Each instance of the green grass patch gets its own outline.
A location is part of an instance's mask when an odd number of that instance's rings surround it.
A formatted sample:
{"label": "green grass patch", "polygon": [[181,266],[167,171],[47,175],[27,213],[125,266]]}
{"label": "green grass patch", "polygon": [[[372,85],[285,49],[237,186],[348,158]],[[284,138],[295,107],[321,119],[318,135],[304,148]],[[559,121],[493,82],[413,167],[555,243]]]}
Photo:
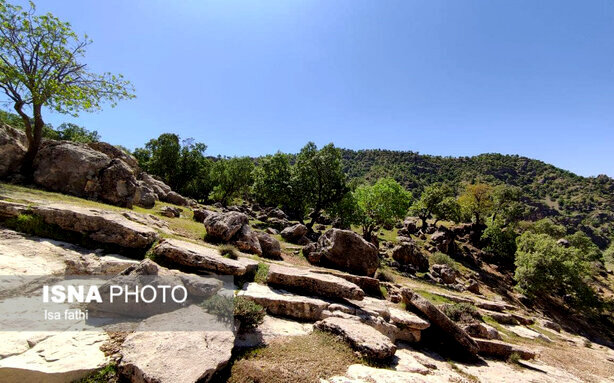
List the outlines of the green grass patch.
{"label": "green grass patch", "polygon": [[117,370],[117,366],[113,363],[108,365],[75,382],[76,383],[114,383],[119,382],[119,375]]}
{"label": "green grass patch", "polygon": [[231,259],[236,260],[239,258],[239,251],[235,246],[227,244],[218,247],[219,254],[223,256],[223,257]]}
{"label": "green grass patch", "polygon": [[432,303],[435,304],[440,304],[445,303],[449,304],[454,303],[454,302],[447,298],[431,292],[424,290],[415,290],[415,292]]}
{"label": "green grass patch", "polygon": [[254,277],[254,281],[258,283],[265,284],[266,284],[267,277],[269,270],[269,265],[265,263],[261,262],[259,264],[258,262],[258,267]]}

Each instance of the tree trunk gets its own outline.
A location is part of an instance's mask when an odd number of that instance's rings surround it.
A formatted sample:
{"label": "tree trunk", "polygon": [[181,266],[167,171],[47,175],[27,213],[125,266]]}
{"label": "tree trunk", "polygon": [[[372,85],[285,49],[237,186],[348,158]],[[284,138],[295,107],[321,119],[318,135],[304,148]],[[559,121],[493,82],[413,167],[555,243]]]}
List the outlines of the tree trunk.
{"label": "tree trunk", "polygon": [[320,217],[320,213],[321,209],[317,208],[315,208],[313,212],[309,215],[310,219],[310,223],[309,221],[306,225],[309,230],[309,232],[313,232],[312,228],[316,222],[319,217]]}
{"label": "tree trunk", "polygon": [[44,124],[41,111],[43,105],[33,105],[34,123],[33,127],[30,119],[23,110],[23,103],[16,103],[14,108],[23,120],[25,127],[28,144],[28,148],[21,165],[21,174],[25,176],[28,180],[31,178],[33,171],[33,163],[41,144]]}

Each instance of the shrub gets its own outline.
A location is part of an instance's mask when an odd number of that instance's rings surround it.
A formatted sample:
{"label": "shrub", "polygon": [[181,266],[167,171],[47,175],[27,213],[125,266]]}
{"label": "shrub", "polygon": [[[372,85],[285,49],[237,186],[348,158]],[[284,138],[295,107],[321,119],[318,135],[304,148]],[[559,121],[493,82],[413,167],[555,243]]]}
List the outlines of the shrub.
{"label": "shrub", "polygon": [[375,276],[376,279],[383,282],[390,282],[394,283],[395,281],[394,275],[391,273],[387,271],[383,270],[378,270]]}
{"label": "shrub", "polygon": [[514,364],[518,364],[520,361],[520,354],[517,352],[512,352],[509,357],[508,360],[508,362]]}
{"label": "shrub", "polygon": [[221,320],[228,323],[231,322],[234,316],[234,306],[233,308],[234,301],[232,296],[227,296],[218,294],[204,301],[200,304],[208,313],[214,315]]}
{"label": "shrub", "polygon": [[487,226],[482,235],[481,239],[485,242],[486,246],[484,250],[492,254],[501,262],[508,264],[513,263],[515,253],[517,248],[516,243],[516,234],[512,227],[504,227],[503,222],[498,219],[493,220],[488,220]]}
{"label": "shrub", "polygon": [[451,268],[456,270],[458,268],[456,262],[449,256],[445,254],[440,252],[436,252],[429,257],[429,262],[430,266],[440,264],[446,265]]}
{"label": "shrub", "polygon": [[264,308],[256,303],[242,296],[237,296],[234,300],[234,318],[240,322],[240,329],[250,329],[256,327],[263,322],[266,313]]}
{"label": "shrub", "polygon": [[219,252],[223,257],[235,260],[239,258],[239,252],[237,248],[231,245],[222,245],[220,246],[219,247]]}
{"label": "shrub", "polygon": [[261,262],[260,262],[257,269],[256,273],[254,277],[254,281],[258,283],[262,283],[262,284],[266,283],[267,277],[269,270],[269,265],[265,263]]}
{"label": "shrub", "polygon": [[475,306],[469,303],[460,302],[462,303],[445,304],[441,306],[442,312],[452,320],[456,322],[469,322],[475,319],[481,320],[482,318]]}

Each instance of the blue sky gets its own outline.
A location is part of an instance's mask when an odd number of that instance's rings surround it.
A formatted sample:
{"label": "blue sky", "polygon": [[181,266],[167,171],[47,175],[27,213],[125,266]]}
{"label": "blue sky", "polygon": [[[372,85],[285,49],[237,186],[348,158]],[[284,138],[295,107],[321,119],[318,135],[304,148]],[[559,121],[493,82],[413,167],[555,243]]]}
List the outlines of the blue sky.
{"label": "blue sky", "polygon": [[457,156],[493,152],[526,155],[584,175],[614,174],[614,2],[603,0],[579,1],[545,0],[370,0],[266,0],[258,1],[64,0],[38,2],[38,9],[71,22],[76,32],[86,32],[95,42],[88,50],[87,61],[92,70],[123,73],[136,87],[137,98],[93,114],[83,114],[78,118],[47,114],[47,122],[73,121],[97,131],[109,142],[135,148],[163,132],[174,132],[207,143],[209,155],[259,155],[277,151],[296,152],[309,140],[355,149],[381,148]]}

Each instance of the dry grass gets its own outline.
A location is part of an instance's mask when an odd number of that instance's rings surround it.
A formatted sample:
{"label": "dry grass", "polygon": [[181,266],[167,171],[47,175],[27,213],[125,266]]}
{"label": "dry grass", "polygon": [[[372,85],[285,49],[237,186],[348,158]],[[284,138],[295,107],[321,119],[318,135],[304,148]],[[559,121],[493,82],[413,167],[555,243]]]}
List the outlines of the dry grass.
{"label": "dry grass", "polygon": [[335,375],[343,375],[349,365],[361,362],[347,345],[331,335],[316,331],[309,335],[293,337],[283,341],[275,342],[267,347],[250,352],[242,359],[236,361],[232,367],[228,383],[249,383],[253,382],[266,383],[284,383],[288,382],[305,383],[319,383],[320,379],[325,379]]}

